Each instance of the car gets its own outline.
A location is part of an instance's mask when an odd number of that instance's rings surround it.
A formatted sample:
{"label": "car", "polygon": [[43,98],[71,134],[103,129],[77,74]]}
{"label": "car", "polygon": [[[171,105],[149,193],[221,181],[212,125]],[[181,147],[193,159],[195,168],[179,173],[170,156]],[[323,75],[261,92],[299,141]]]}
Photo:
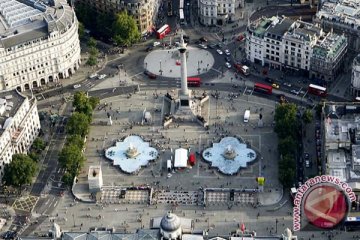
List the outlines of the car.
{"label": "car", "polygon": [[225,56],[225,61],[227,62],[231,62],[231,58],[227,56],[226,58]]}
{"label": "car", "polygon": [[75,89],[82,87],[81,86],[81,84],[76,84],[72,87]]}
{"label": "car", "polygon": [[162,43],[158,42],[154,42],[153,44],[153,48],[154,47],[158,46]]}
{"label": "car", "polygon": [[266,76],[265,81],[272,84],[273,82],[274,84],[274,80],[268,77],[267,78]]}
{"label": "car", "polygon": [[214,44],[208,44],[208,46],[207,44],[208,48],[213,49],[217,46]]}
{"label": "car", "polygon": [[305,160],[305,167],[308,168],[310,167],[310,160]]}
{"label": "car", "polygon": [[207,49],[207,46],[203,44],[199,44],[199,47],[203,49]]}
{"label": "car", "polygon": [[222,55],[224,53],[219,49],[216,50],[219,55]]}
{"label": "car", "polygon": [[146,48],[146,52],[149,52],[153,50],[153,48],[154,47],[150,46]]}
{"label": "car", "polygon": [[305,160],[309,160],[310,158],[309,153],[304,153],[304,158]]}
{"label": "car", "polygon": [[155,74],[150,72],[146,70],[145,69],[144,74],[150,78],[151,79],[156,79],[156,75]]}
{"label": "car", "polygon": [[291,83],[284,82],[283,85],[289,87],[293,86],[292,85]]}
{"label": "car", "polygon": [[279,84],[273,83],[272,86],[274,88],[279,89],[280,85],[279,87]]}
{"label": "car", "polygon": [[231,64],[229,62],[225,62],[225,66],[230,69],[231,68]]}
{"label": "car", "polygon": [[94,78],[98,77],[98,74],[96,73],[92,74],[88,77],[91,79],[95,79]]}
{"label": "car", "polygon": [[298,95],[300,93],[296,90],[292,89],[290,92],[293,94]]}
{"label": "car", "polygon": [[224,50],[224,51],[227,56],[231,55],[230,54],[230,51],[227,49]]}
{"label": "car", "polygon": [[99,75],[98,78],[100,80],[106,78],[108,76],[105,74],[101,74],[103,75]]}

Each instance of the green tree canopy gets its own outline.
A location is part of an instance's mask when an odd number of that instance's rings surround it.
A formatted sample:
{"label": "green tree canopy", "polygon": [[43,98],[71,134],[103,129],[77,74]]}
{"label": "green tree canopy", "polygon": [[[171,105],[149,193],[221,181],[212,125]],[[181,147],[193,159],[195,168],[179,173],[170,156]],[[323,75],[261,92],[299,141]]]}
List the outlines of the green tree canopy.
{"label": "green tree canopy", "polygon": [[100,99],[97,97],[90,97],[89,100],[89,102],[93,109],[94,110],[100,102]]}
{"label": "green tree canopy", "polygon": [[302,116],[302,120],[303,120],[305,124],[308,124],[312,122],[313,118],[313,114],[311,110],[310,109],[306,109],[303,114]]}
{"label": "green tree canopy", "polygon": [[298,128],[299,125],[297,117],[297,106],[294,104],[282,104],[277,106],[275,113],[275,132],[277,133],[279,138],[284,138],[288,136],[289,135],[293,136],[295,138]]}
{"label": "green tree canopy", "polygon": [[76,134],[81,136],[84,137],[88,134],[90,121],[90,117],[83,113],[74,112],[71,117],[70,117],[66,126],[66,129],[69,134]]}
{"label": "green tree canopy", "polygon": [[112,29],[113,29],[113,38],[115,42],[119,45],[124,45],[128,46],[132,44],[137,42],[140,38],[140,33],[138,29],[135,21],[133,17],[128,15],[126,11],[123,11],[123,12],[116,14]]}
{"label": "green tree canopy", "polygon": [[21,189],[22,186],[26,184],[31,184],[32,180],[36,173],[37,169],[36,163],[28,156],[24,154],[15,154],[12,156],[12,160],[9,164],[5,165],[3,181],[5,185],[17,187]]}
{"label": "green tree canopy", "polygon": [[287,137],[280,139],[279,138],[278,149],[280,155],[292,155],[296,152],[296,148],[297,146],[295,141],[291,136],[287,136]]}
{"label": "green tree canopy", "polygon": [[97,42],[93,37],[90,37],[87,44],[89,48],[95,48],[96,50]]}
{"label": "green tree canopy", "polygon": [[84,25],[80,22],[78,22],[78,30],[79,38],[84,38],[85,34],[85,29]]}
{"label": "green tree canopy", "polygon": [[294,158],[290,155],[283,155],[282,159],[279,162],[279,171],[278,176],[279,174],[279,180],[285,188],[290,187],[291,187],[295,179],[295,172],[296,166]]}
{"label": "green tree canopy", "polygon": [[37,137],[34,141],[32,145],[33,150],[38,153],[39,153],[44,150],[46,146],[45,142],[41,138]]}
{"label": "green tree canopy", "polygon": [[95,56],[91,55],[90,55],[86,63],[87,65],[91,66],[95,66],[97,63],[97,58]]}
{"label": "green tree canopy", "polygon": [[66,145],[62,150],[59,155],[59,160],[58,158],[61,167],[65,169],[74,177],[79,173],[79,170],[83,165],[85,161],[85,157],[83,155],[81,150],[78,146],[74,145]]}
{"label": "green tree canopy", "polygon": [[83,149],[84,145],[84,141],[82,137],[79,135],[74,134],[76,135],[71,135],[68,137],[65,145],[67,146],[71,146],[72,145],[76,146],[80,149]]}

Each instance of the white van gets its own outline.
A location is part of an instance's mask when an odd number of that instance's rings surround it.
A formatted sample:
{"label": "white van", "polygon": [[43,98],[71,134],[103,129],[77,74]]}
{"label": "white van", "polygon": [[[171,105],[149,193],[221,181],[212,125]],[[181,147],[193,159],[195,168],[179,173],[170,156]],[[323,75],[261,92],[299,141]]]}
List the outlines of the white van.
{"label": "white van", "polygon": [[250,110],[246,110],[244,114],[244,123],[245,123],[249,122],[250,116]]}

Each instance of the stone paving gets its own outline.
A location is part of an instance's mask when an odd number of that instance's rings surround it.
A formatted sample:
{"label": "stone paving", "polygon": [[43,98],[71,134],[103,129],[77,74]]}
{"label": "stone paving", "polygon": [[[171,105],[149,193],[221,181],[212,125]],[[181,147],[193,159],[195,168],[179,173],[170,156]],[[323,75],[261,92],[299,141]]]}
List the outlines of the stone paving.
{"label": "stone paving", "polygon": [[161,203],[165,204],[180,205],[197,205],[202,202],[201,201],[201,196],[202,194],[197,191],[178,191],[162,190],[158,190],[153,193],[153,201],[151,201],[155,204]]}
{"label": "stone paving", "polygon": [[[144,64],[144,68],[151,72],[155,74],[173,78],[180,78],[180,73],[181,65],[176,64],[179,60],[178,50],[175,48],[168,50],[156,50],[151,52],[145,57]],[[214,64],[214,59],[211,53],[206,50],[193,47],[188,47],[187,68],[187,72],[189,77],[202,74],[210,70]]]}

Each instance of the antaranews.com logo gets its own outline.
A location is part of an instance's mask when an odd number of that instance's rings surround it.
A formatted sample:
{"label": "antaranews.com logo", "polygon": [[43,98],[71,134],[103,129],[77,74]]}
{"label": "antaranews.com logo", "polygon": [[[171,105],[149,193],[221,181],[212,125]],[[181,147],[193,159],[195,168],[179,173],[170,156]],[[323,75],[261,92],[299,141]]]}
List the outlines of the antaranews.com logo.
{"label": "antaranews.com logo", "polygon": [[327,175],[322,175],[309,179],[301,186],[300,186],[294,199],[293,218],[293,230],[298,231],[304,228],[308,223],[320,229],[330,229],[336,227],[346,219],[350,208],[350,202],[355,201],[356,197],[351,188],[346,182],[342,182],[339,178]]}

